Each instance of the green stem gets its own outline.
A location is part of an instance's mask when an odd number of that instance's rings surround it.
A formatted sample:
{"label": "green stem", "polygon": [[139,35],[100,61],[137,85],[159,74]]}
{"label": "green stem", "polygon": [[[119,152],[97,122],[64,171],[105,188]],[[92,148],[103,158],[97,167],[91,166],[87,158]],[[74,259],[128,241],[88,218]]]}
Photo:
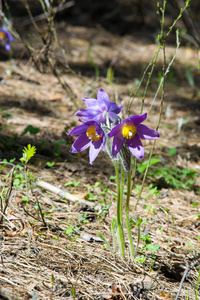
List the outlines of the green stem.
{"label": "green stem", "polygon": [[131,174],[129,170],[127,173],[127,191],[126,208],[126,222],[127,230],[128,234],[129,242],[130,251],[131,259],[134,259],[134,248],[132,238],[130,225],[129,218],[129,206],[131,190]]}
{"label": "green stem", "polygon": [[123,208],[123,201],[124,185],[124,168],[121,164],[121,180],[120,195],[120,221],[123,227],[123,218],[122,214]]}
{"label": "green stem", "polygon": [[140,224],[138,224],[138,230],[137,243],[135,250],[135,254],[134,259],[136,257],[137,253],[140,240],[140,234],[141,236],[140,228]]}
{"label": "green stem", "polygon": [[114,216],[112,221],[111,228],[112,235],[113,239],[113,251],[116,252],[116,238],[115,234],[116,222],[116,217]]}
{"label": "green stem", "polygon": [[122,212],[121,197],[120,180],[119,175],[119,171],[117,161],[115,161],[115,169],[116,173],[117,189],[117,237],[122,258],[125,258],[125,247],[124,234],[122,220]]}

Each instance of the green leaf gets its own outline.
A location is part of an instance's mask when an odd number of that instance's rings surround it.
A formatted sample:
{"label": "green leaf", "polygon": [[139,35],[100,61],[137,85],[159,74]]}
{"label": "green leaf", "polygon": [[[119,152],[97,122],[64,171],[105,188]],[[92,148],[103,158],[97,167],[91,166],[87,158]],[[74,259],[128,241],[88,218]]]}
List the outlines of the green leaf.
{"label": "green leaf", "polygon": [[146,257],[142,255],[137,257],[136,256],[135,261],[136,261],[140,263],[144,263],[146,261]]}
{"label": "green leaf", "polygon": [[24,202],[28,203],[29,200],[27,196],[23,196],[22,199]]}
{"label": "green leaf", "polygon": [[156,252],[160,247],[160,245],[158,244],[148,244],[147,246],[146,244],[146,249],[152,253]]}
{"label": "green leaf", "polygon": [[71,235],[74,229],[72,225],[69,225],[66,230],[65,233],[65,234],[70,235]]}
{"label": "green leaf", "polygon": [[194,79],[193,75],[190,70],[191,69],[187,69],[186,68],[185,75],[188,81],[190,86],[193,87],[194,87]]}
{"label": "green leaf", "polygon": [[71,287],[71,294],[74,300],[76,297],[75,288],[73,287]]}
{"label": "green leaf", "polygon": [[48,166],[50,168],[54,166],[55,162],[46,162],[46,166]]}
{"label": "green leaf", "polygon": [[149,210],[153,207],[150,205],[144,205],[144,209]]}
{"label": "green leaf", "polygon": [[10,160],[11,164],[12,163],[17,159],[15,158],[11,159]]}
{"label": "green leaf", "polygon": [[114,72],[111,66],[109,66],[107,72],[107,76],[106,76],[109,83],[112,83],[114,76]]}
{"label": "green leaf", "polygon": [[169,148],[168,155],[168,156],[172,156],[176,154],[177,150],[176,148],[171,148],[170,150]]}
{"label": "green leaf", "polygon": [[140,226],[141,222],[142,224],[143,219],[139,217],[137,217],[137,224],[135,225]]}
{"label": "green leaf", "polygon": [[28,125],[25,129],[21,135],[22,136],[23,136],[27,133],[29,132],[31,134],[35,135],[40,132],[40,129],[32,126],[33,125]]}
{"label": "green leaf", "polygon": [[53,274],[52,272],[51,277],[51,282],[54,283],[55,279],[54,275]]}
{"label": "green leaf", "polygon": [[107,240],[102,234],[98,232],[99,237],[104,241],[110,250],[112,252],[113,252],[111,247]]}
{"label": "green leaf", "polygon": [[[146,161],[141,164],[138,164],[137,166],[138,170],[140,173],[144,172],[147,167],[149,160]],[[160,159],[156,158],[151,158],[151,160],[149,166],[150,166],[157,163],[161,161]]]}
{"label": "green leaf", "polygon": [[197,207],[199,204],[199,202],[194,202],[193,204],[192,202],[192,207]]}
{"label": "green leaf", "polygon": [[20,158],[21,162],[27,164],[30,159],[34,156],[36,152],[36,148],[35,146],[31,146],[31,144],[30,144],[26,147],[28,148],[24,147],[25,148],[21,151],[23,151],[22,158]]}

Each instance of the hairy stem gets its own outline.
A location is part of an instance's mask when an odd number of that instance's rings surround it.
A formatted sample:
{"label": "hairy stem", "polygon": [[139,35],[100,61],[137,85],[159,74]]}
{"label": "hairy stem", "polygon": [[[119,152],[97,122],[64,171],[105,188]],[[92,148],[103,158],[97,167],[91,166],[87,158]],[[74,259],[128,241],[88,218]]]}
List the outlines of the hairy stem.
{"label": "hairy stem", "polygon": [[126,222],[127,230],[128,234],[129,242],[130,251],[131,259],[133,259],[135,254],[134,253],[134,248],[132,239],[131,230],[129,219],[129,205],[130,201],[131,187],[131,173],[129,172],[127,172],[127,191],[126,208]]}
{"label": "hairy stem", "polygon": [[120,180],[119,171],[117,162],[115,160],[116,182],[117,180],[117,237],[122,258],[125,258],[125,245],[124,234],[122,220],[122,212],[121,197]]}

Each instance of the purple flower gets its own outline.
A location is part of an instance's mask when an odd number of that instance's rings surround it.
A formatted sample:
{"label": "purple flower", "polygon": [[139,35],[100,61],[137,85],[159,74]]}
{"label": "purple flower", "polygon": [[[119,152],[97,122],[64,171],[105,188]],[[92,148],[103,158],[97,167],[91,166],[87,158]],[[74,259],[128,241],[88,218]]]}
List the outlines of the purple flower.
{"label": "purple flower", "polygon": [[92,98],[82,98],[86,104],[87,108],[78,110],[74,115],[79,116],[87,121],[89,120],[93,120],[99,123],[103,123],[106,124],[106,115],[108,116],[110,123],[112,123],[117,124],[120,119],[118,115],[122,108],[121,105],[117,105],[116,103],[110,101],[108,94],[101,88],[98,92],[97,95],[97,100]]}
{"label": "purple flower", "polygon": [[11,42],[15,41],[14,40],[14,39],[11,33],[6,29],[0,28],[0,44],[3,41],[5,41],[5,49],[6,51],[10,51],[11,48],[10,43]]}
{"label": "purple flower", "polygon": [[142,115],[135,115],[128,118],[122,121],[122,123],[117,125],[111,130],[109,134],[108,133],[109,138],[113,137],[112,155],[116,157],[117,154],[121,149],[124,143],[125,141],[131,153],[136,157],[140,159],[142,159],[144,155],[144,149],[142,143],[140,139],[153,140],[158,138],[159,137],[159,133],[150,128],[145,125],[141,124],[146,118],[147,117],[147,113],[146,113]]}
{"label": "purple flower", "polygon": [[69,135],[79,135],[77,138],[74,142],[69,152],[76,153],[80,152],[90,147],[89,154],[90,164],[94,164],[93,163],[101,149],[102,147],[104,151],[104,147],[106,140],[106,138],[104,132],[96,121],[89,121],[85,122],[81,121],[85,124],[80,125],[70,131]]}

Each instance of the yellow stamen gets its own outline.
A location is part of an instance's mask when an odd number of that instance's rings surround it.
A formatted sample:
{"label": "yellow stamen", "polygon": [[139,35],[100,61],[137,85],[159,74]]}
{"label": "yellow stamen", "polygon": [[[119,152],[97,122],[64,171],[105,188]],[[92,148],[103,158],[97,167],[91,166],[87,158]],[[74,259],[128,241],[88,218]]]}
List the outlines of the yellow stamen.
{"label": "yellow stamen", "polygon": [[137,132],[137,130],[134,124],[128,124],[126,122],[122,128],[122,131],[121,132],[124,138],[129,139],[133,138]]}
{"label": "yellow stamen", "polygon": [[91,140],[94,141],[98,141],[101,137],[102,136],[97,134],[95,129],[95,125],[90,125],[87,130],[86,133],[87,137]]}
{"label": "yellow stamen", "polygon": [[4,39],[6,36],[4,32],[0,32],[0,40]]}

